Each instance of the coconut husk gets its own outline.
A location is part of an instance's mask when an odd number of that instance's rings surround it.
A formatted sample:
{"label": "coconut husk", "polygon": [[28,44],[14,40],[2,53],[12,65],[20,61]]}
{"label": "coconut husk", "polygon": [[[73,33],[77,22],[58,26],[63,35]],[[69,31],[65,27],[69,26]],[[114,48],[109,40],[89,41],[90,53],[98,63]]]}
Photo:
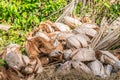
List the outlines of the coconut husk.
{"label": "coconut husk", "polygon": [[63,64],[59,64],[61,65],[57,68],[56,73],[61,75],[65,75],[69,73],[70,73],[71,66],[71,62],[69,61],[68,61]]}
{"label": "coconut husk", "polygon": [[76,27],[82,24],[80,21],[74,18],[67,16],[65,16],[64,19],[64,23],[74,29]]}
{"label": "coconut husk", "polygon": [[113,69],[114,68],[110,65],[106,65],[105,68],[105,72],[107,76],[110,76]]}
{"label": "coconut husk", "polygon": [[75,70],[81,72],[82,70],[84,74],[84,72],[88,74],[92,74],[92,70],[91,72],[90,68],[88,68],[88,66],[83,63],[79,61],[72,61],[72,66]]}
{"label": "coconut husk", "polygon": [[78,50],[76,53],[71,55],[72,59],[72,60],[83,61],[91,61],[96,60],[95,53],[93,49],[81,48],[79,49]]}
{"label": "coconut husk", "polygon": [[70,27],[62,23],[57,22],[55,23],[54,23],[56,30],[61,31],[70,31]]}
{"label": "coconut husk", "polygon": [[96,60],[95,61],[88,63],[89,68],[91,69],[94,74],[94,75],[99,76],[104,78],[105,77],[106,77],[105,71],[103,65],[100,61]]}

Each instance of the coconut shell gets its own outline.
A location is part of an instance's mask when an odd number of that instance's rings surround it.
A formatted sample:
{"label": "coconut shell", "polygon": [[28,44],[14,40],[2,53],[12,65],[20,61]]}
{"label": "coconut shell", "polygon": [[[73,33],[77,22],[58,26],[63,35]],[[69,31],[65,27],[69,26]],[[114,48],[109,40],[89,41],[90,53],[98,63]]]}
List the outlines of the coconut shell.
{"label": "coconut shell", "polygon": [[72,60],[83,61],[91,61],[96,60],[95,53],[93,49],[81,48],[74,54],[76,55],[72,56],[71,54]]}
{"label": "coconut shell", "polygon": [[65,75],[69,73],[71,69],[71,62],[69,61],[67,61],[63,64],[62,64],[57,68],[56,73],[61,75]]}
{"label": "coconut shell", "polygon": [[57,28],[58,31],[70,31],[70,27],[62,23],[60,23],[56,22],[55,24],[54,22],[55,28]]}
{"label": "coconut shell", "polygon": [[99,76],[104,78],[105,76],[106,78],[105,70],[101,62],[97,60],[94,61],[89,63],[88,62],[88,67],[91,69],[94,74],[94,75]]}
{"label": "coconut shell", "polygon": [[90,68],[86,67],[88,66],[83,63],[79,61],[70,61],[72,62],[72,66],[75,70],[80,71],[82,71],[88,74],[92,74],[92,70],[91,72]]}
{"label": "coconut shell", "polygon": [[65,16],[64,19],[64,23],[72,28],[74,28],[82,24],[80,21],[74,18],[67,16]]}

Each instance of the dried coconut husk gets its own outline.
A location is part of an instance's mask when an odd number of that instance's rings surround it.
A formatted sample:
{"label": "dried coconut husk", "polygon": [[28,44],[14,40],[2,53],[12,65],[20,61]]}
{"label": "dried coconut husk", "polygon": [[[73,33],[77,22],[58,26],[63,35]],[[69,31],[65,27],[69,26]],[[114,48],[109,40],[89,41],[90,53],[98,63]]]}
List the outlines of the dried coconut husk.
{"label": "dried coconut husk", "polygon": [[84,16],[79,20],[83,23],[92,23],[91,19],[87,16]]}
{"label": "dried coconut husk", "polygon": [[90,43],[90,38],[89,37],[84,34],[86,33],[80,33],[72,35],[69,37],[68,36],[66,40],[67,44],[66,42],[68,48],[75,48],[88,47],[88,43]]}
{"label": "dried coconut husk", "polygon": [[43,70],[43,69],[42,65],[40,61],[37,57],[35,58],[30,58],[30,62],[26,67],[22,69],[22,72],[25,74],[33,74],[33,73],[37,74],[42,72]]}
{"label": "dried coconut husk", "polygon": [[84,72],[88,74],[92,74],[92,70],[91,72],[90,68],[88,68],[88,66],[81,62],[76,60],[72,60],[71,63],[72,61],[72,66],[75,70],[79,72],[82,71],[83,71],[84,74]]}
{"label": "dried coconut husk", "polygon": [[96,60],[95,53],[93,49],[81,48],[79,49],[74,49],[76,50],[69,49],[64,51],[63,59],[64,58],[66,60],[70,60],[83,61],[89,61],[87,62],[91,61]]}
{"label": "dried coconut husk", "polygon": [[119,52],[120,54],[120,49],[119,48],[117,49],[109,51],[114,54],[112,55],[115,55],[120,61],[120,56]]}
{"label": "dried coconut husk", "polygon": [[35,35],[35,36],[28,38],[30,37],[27,38],[26,45],[25,44],[26,51],[29,56],[37,56],[42,53],[43,54],[48,54],[55,50],[62,50],[63,49],[62,44],[60,44],[56,39],[55,41],[55,37],[58,33],[59,32],[54,33],[56,32],[52,33],[49,33],[51,34],[41,32],[37,32]]}
{"label": "dried coconut husk", "polygon": [[49,57],[45,56],[44,56],[40,58],[41,63],[43,66],[48,64],[50,62]]}
{"label": "dried coconut husk", "polygon": [[[101,56],[99,58],[101,62],[105,64],[109,64],[113,66],[114,70],[117,71],[120,69],[120,60],[111,53],[109,51],[105,51],[99,50],[99,53],[101,53]],[[97,53],[96,52],[96,54],[97,54]]]}
{"label": "dried coconut husk", "polygon": [[60,45],[61,43],[65,50],[66,46],[66,41],[67,43],[66,39],[71,36],[74,35],[73,33],[69,32],[60,32],[60,33],[56,35],[55,39],[57,39],[60,43]]}
{"label": "dried coconut husk", "polygon": [[28,64],[29,62],[29,58],[26,56],[21,54],[20,49],[20,45],[16,44],[11,44],[7,46],[4,51],[4,58],[3,59],[5,60],[9,67],[18,69],[19,70],[24,66]]}
{"label": "dried coconut husk", "polygon": [[105,67],[104,65],[106,75],[109,76],[110,76],[113,69],[114,68],[110,65],[106,65]]}
{"label": "dried coconut husk", "polygon": [[92,29],[99,30],[99,27],[94,23],[84,23],[78,27],[83,27]]}
{"label": "dried coconut husk", "polygon": [[71,54],[71,56],[72,60],[83,61],[91,61],[96,60],[95,53],[93,49],[81,48],[79,49],[77,50],[79,51],[74,51],[77,53],[72,52],[75,54]]}
{"label": "dried coconut husk", "polygon": [[76,34],[84,34],[91,38],[95,37],[97,33],[97,31],[91,28],[81,27],[76,27],[72,32]]}
{"label": "dried coconut husk", "polygon": [[61,65],[57,68],[56,73],[58,74],[65,75],[71,72],[72,68],[73,69],[79,72],[82,71],[88,74],[92,74],[92,71],[83,63],[79,61],[75,61],[72,60],[68,61],[67,61],[63,64],[59,64]]}
{"label": "dried coconut husk", "polygon": [[56,73],[61,75],[65,75],[69,73],[70,73],[70,71],[72,67],[71,65],[73,64],[69,61],[67,61],[63,64],[60,64],[59,68],[58,66],[56,72]]}
{"label": "dried coconut husk", "polygon": [[41,22],[39,26],[39,30],[42,32],[45,32],[49,33],[54,32],[54,30],[51,26],[51,25],[45,22]]}
{"label": "dried coconut husk", "polygon": [[55,23],[54,24],[54,28],[59,31],[70,31],[70,27],[62,23],[57,22]]}
{"label": "dried coconut husk", "polygon": [[99,76],[103,78],[106,77],[105,70],[103,65],[100,61],[96,60],[95,61],[88,63],[89,68],[91,69],[94,74],[94,75]]}
{"label": "dried coconut husk", "polygon": [[74,18],[67,16],[65,16],[64,19],[64,23],[74,29],[76,27],[82,24],[80,21]]}

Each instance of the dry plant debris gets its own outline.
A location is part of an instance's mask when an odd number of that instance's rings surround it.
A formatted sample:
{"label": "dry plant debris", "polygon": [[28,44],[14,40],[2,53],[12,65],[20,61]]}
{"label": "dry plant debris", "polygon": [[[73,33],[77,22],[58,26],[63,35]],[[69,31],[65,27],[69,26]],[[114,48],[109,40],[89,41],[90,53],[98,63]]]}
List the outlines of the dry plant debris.
{"label": "dry plant debris", "polygon": [[[12,73],[10,79],[18,80],[22,79],[29,80],[33,80],[37,75],[42,73],[45,69],[46,68],[43,67],[52,65],[57,64],[56,68],[54,71],[55,73],[65,75],[72,71],[70,70],[75,70],[79,72],[83,72],[87,74],[93,74],[94,76],[98,76],[102,78],[108,77],[109,76],[114,72],[118,72],[120,69],[120,58],[118,53],[117,55],[117,51],[109,51],[109,49],[112,45],[116,45],[118,43],[113,41],[119,40],[120,26],[115,27],[113,30],[112,25],[112,24],[116,24],[114,22],[110,25],[107,25],[111,27],[105,27],[106,25],[99,26],[94,23],[90,23],[93,21],[81,20],[86,18],[85,17],[80,20],[78,19],[80,18],[74,18],[70,16],[65,16],[62,22],[56,22],[54,23],[50,21],[42,22],[40,23],[39,27],[36,28],[27,34],[25,48],[27,55],[23,55],[20,51],[20,45],[16,44],[11,44],[6,47],[1,55],[1,58],[5,60],[8,66],[8,68],[3,68],[5,69],[0,72],[0,79],[5,80],[7,79],[8,75],[3,73],[5,73],[5,71],[9,71],[6,73],[11,73],[11,70],[15,72],[19,76],[13,76],[16,75]],[[112,27],[111,31],[108,30],[111,29]]]}

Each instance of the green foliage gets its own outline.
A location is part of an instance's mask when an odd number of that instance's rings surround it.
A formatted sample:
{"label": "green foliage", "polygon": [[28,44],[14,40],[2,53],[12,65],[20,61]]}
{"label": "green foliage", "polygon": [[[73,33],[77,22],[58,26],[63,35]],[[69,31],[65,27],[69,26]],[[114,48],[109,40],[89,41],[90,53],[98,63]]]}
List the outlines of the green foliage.
{"label": "green foliage", "polygon": [[113,3],[112,3],[108,0],[93,0],[89,2],[89,0],[87,3],[83,8],[82,12],[81,10],[82,6],[80,5],[84,4],[84,2],[80,2],[78,5],[80,6],[77,7],[77,11],[76,11],[78,15],[79,13],[81,17],[82,16],[90,15],[90,16],[93,20],[94,18],[97,24],[98,22],[98,25],[103,17],[107,17],[107,19],[109,19],[113,20],[117,18],[119,15],[120,17],[120,1],[118,0],[115,1],[117,2]]}
{"label": "green foliage", "polygon": [[[55,12],[62,8],[66,5],[68,0],[1,0],[0,3],[0,23],[4,24],[8,23],[7,24],[13,25],[12,26],[9,31],[1,31],[0,29],[0,38],[3,40],[0,40],[0,48],[1,48],[9,44],[10,43],[17,43],[23,46],[25,42],[25,34],[31,30],[34,27],[38,26],[41,21],[44,21],[48,19],[54,21],[60,16],[62,12],[58,12],[58,13]],[[89,3],[88,1],[84,7],[84,8],[81,12],[83,2],[80,2],[77,7],[76,12],[79,16],[83,16],[87,14],[91,14],[91,17],[96,19],[94,20],[99,24],[102,17],[105,16],[109,19],[110,18],[114,19],[118,17],[120,14],[120,2],[112,3],[112,4],[108,1],[110,0],[93,0]],[[89,0],[85,0],[87,1]],[[57,14],[54,14],[55,13]],[[52,15],[53,14],[55,15]]]}
{"label": "green foliage", "polygon": [[0,59],[0,66],[2,66],[6,64],[4,60]]}
{"label": "green foliage", "polygon": [[47,17],[49,16],[56,11],[61,8],[65,6],[66,5],[66,1],[64,0],[47,0],[49,1],[43,0],[23,0],[25,1],[19,0],[1,0],[0,3],[0,23],[6,23],[12,25],[12,26],[9,31],[5,32],[7,31],[0,31],[1,35],[0,33],[0,39],[2,36],[2,40],[0,40],[0,48],[10,43],[18,43],[22,45],[24,44],[25,40],[25,34],[29,31],[34,27],[39,25],[40,22],[47,19],[54,20],[61,14],[58,15],[58,14],[51,17]]}

